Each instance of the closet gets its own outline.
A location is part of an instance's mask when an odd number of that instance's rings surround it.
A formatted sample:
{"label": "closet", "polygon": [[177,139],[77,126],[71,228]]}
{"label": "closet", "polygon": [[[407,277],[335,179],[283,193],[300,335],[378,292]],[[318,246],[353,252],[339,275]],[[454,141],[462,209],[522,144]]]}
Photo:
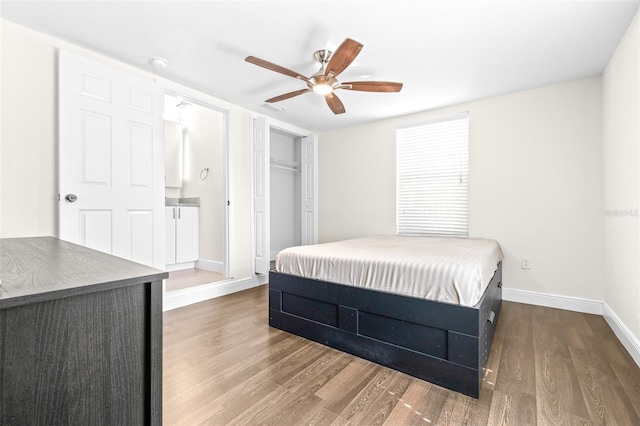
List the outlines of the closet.
{"label": "closet", "polygon": [[293,246],[317,243],[317,136],[306,131],[277,123],[271,123],[264,117],[253,117],[252,124],[252,212],[251,231],[253,235],[252,242],[252,255],[254,259],[254,273],[265,276],[273,266],[273,261],[278,253],[284,249]]}
{"label": "closet", "polygon": [[282,131],[271,128],[269,136],[270,142],[269,156],[270,172],[270,260],[274,261],[278,252],[288,247],[302,245],[301,222],[301,142],[300,138]]}

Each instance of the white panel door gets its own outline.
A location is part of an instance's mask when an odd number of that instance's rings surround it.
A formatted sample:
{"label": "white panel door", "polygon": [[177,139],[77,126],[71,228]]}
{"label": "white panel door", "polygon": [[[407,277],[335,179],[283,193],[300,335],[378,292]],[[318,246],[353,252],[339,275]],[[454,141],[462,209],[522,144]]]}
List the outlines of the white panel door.
{"label": "white panel door", "polygon": [[254,210],[253,215],[254,245],[254,269],[255,273],[268,273],[270,265],[270,233],[269,226],[270,222],[269,213],[270,209],[269,200],[269,125],[265,118],[260,117],[253,119],[253,147],[252,151],[253,161],[253,175],[252,186]]}
{"label": "white panel door", "polygon": [[317,198],[316,194],[317,184],[317,167],[316,163],[317,153],[317,137],[314,135],[301,138],[301,198],[301,212],[302,216],[301,221],[301,241],[302,245],[317,244]]}
{"label": "white panel door", "polygon": [[141,263],[164,269],[165,250],[164,233],[164,180],[163,107],[163,89],[153,82],[72,53],[61,50],[59,56],[59,238]]}

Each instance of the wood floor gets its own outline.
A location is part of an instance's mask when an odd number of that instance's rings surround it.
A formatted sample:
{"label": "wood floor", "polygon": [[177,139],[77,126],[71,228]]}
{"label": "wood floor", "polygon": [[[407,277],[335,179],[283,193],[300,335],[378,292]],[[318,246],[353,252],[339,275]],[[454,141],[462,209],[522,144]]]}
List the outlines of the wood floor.
{"label": "wood floor", "polygon": [[165,425],[429,425],[433,424],[510,425],[592,425],[640,425],[640,369],[618,341],[602,317],[504,301],[480,398],[476,400],[392,370],[269,327],[267,313],[267,287],[264,286],[164,313],[164,377],[163,420]]}

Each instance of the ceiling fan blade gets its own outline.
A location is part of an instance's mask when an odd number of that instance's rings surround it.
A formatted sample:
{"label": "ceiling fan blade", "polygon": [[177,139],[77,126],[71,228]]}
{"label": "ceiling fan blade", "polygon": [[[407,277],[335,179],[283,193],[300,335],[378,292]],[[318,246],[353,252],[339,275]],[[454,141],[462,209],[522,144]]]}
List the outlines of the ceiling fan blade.
{"label": "ceiling fan blade", "polygon": [[403,83],[391,82],[369,81],[362,81],[358,82],[347,82],[341,83],[340,88],[342,89],[359,91],[378,92],[398,92],[403,88]]}
{"label": "ceiling fan blade", "polygon": [[339,98],[333,93],[328,93],[330,94],[325,95],[325,99],[329,107],[334,113],[335,114],[341,114],[346,112],[345,108],[343,104]]}
{"label": "ceiling fan blade", "polygon": [[343,42],[331,56],[325,71],[325,75],[331,74],[335,77],[345,70],[353,61],[360,52],[363,47],[361,43],[348,38],[343,41]]}
{"label": "ceiling fan blade", "polygon": [[248,62],[254,64],[272,71],[274,71],[300,80],[309,81],[308,78],[296,72],[278,65],[259,58],[253,56],[249,56],[244,59]]}
{"label": "ceiling fan blade", "polygon": [[270,103],[274,103],[287,99],[306,93],[311,91],[312,90],[307,88],[305,89],[297,90],[295,91],[280,95],[266,100],[265,102]]}

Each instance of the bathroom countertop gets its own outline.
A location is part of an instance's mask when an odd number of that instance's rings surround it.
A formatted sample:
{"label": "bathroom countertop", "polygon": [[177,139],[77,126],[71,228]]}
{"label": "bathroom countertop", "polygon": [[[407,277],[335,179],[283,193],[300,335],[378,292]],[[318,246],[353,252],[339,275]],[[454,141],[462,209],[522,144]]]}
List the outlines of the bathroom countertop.
{"label": "bathroom countertop", "polygon": [[165,197],[165,206],[191,207],[199,207],[200,201],[199,197],[172,198]]}

